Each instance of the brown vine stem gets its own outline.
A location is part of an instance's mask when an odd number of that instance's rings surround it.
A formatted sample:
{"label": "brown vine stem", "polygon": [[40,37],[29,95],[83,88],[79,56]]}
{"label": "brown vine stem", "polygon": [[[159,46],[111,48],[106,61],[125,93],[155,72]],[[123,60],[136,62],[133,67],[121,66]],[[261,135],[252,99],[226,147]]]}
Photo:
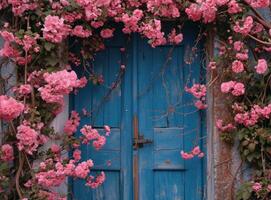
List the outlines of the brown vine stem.
{"label": "brown vine stem", "polygon": [[249,37],[254,40],[261,44],[266,45],[271,45],[271,42],[269,42],[263,41],[255,37],[250,34],[248,34]]}
{"label": "brown vine stem", "polygon": [[262,165],[263,169],[264,174],[266,171],[265,161],[264,154],[264,148],[262,143],[261,148],[261,155],[262,163],[263,167]]}
{"label": "brown vine stem", "polygon": [[16,135],[16,131],[17,132],[13,123],[14,122],[11,122],[9,123],[14,135]]}
{"label": "brown vine stem", "polygon": [[20,182],[19,178],[20,180],[20,175],[22,171],[24,163],[24,156],[23,158],[21,152],[19,152],[19,167],[16,173],[16,180],[15,178],[16,182],[16,190],[18,194],[20,199],[23,199],[23,195],[21,190],[20,187]]}

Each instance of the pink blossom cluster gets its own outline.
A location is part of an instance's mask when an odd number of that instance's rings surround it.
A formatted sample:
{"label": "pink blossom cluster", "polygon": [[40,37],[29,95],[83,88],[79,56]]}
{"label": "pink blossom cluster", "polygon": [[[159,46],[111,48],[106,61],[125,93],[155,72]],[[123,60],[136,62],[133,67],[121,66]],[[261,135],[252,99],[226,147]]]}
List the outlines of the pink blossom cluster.
{"label": "pink blossom cluster", "polygon": [[154,15],[166,17],[171,18],[176,18],[180,16],[180,12],[179,11],[180,5],[175,2],[176,1],[170,0],[149,0],[147,1],[146,2],[148,11],[149,11],[155,14]]}
{"label": "pink blossom cluster", "polygon": [[[21,152],[23,150],[27,153],[31,155],[34,153],[32,152],[36,152],[39,145],[43,143],[44,143],[44,138],[40,137],[38,132],[34,129],[32,128],[28,122],[24,122],[24,123],[17,127],[17,132],[16,137],[18,140],[18,148]],[[37,128],[41,129],[43,125],[39,125],[39,127]]]}
{"label": "pink blossom cluster", "polygon": [[233,28],[233,30],[237,33],[242,33],[240,34],[245,35],[249,34],[252,29],[253,25],[253,18],[251,16],[247,16],[244,20],[240,20],[236,22]]}
{"label": "pink blossom cluster", "polygon": [[152,47],[156,47],[157,46],[166,44],[166,38],[164,36],[164,32],[162,32],[161,28],[161,21],[159,20],[153,19],[155,20],[152,20],[148,23],[143,23],[143,24],[140,29],[141,33],[149,39]]}
{"label": "pink blossom cluster", "polygon": [[13,91],[19,94],[19,95],[23,95],[22,96],[30,94],[32,91],[32,86],[29,84],[22,84],[17,87],[13,88]]}
{"label": "pink blossom cluster", "polygon": [[109,38],[113,37],[113,35],[114,29],[113,29],[105,28],[107,29],[102,29],[100,33],[101,37],[106,39]]}
{"label": "pink blossom cluster", "polygon": [[245,88],[244,84],[239,82],[234,81],[231,81],[227,82],[223,82],[221,85],[221,92],[224,93],[231,93],[235,96],[240,96],[244,94],[245,92]]}
{"label": "pink blossom cluster", "polygon": [[267,63],[265,59],[260,59],[259,58],[258,63],[255,67],[257,73],[260,74],[264,74],[267,70],[268,68]]}
{"label": "pink blossom cluster", "polygon": [[100,135],[98,131],[90,126],[89,125],[85,125],[81,130],[80,128],[80,132],[83,134],[82,141],[83,144],[87,144],[91,141],[93,141],[93,147],[98,150],[102,148],[105,144],[106,142],[106,138],[104,136]]}
{"label": "pink blossom cluster", "polygon": [[138,22],[142,19],[143,15],[143,11],[138,9],[135,9],[130,17],[127,13],[126,13],[122,15],[121,20],[124,24],[125,27],[121,30],[125,33],[128,33],[135,32],[139,30]]}
{"label": "pink blossom cluster", "polygon": [[2,0],[0,3],[0,10],[5,8],[9,5],[8,4],[7,0]]}
{"label": "pink blossom cluster", "polygon": [[93,20],[93,21],[97,19],[102,15],[103,11],[103,9],[107,9],[108,14],[112,17],[119,13],[117,13],[117,9],[121,7],[120,3],[122,2],[118,0],[117,1],[105,0],[76,0],[75,2],[79,5],[84,9],[84,16],[87,21]]}
{"label": "pink blossom cluster", "polygon": [[234,62],[233,60],[232,67],[232,71],[236,73],[240,73],[244,71],[244,65],[241,61],[235,60]]}
{"label": "pink blossom cluster", "polygon": [[262,189],[262,184],[258,182],[255,182],[252,186],[253,191],[258,192]]}
{"label": "pink blossom cluster", "polygon": [[78,25],[73,28],[71,34],[72,32],[72,35],[83,38],[86,38],[92,35],[92,32],[90,30],[84,29],[84,27],[80,25]]}
{"label": "pink blossom cluster", "polygon": [[38,89],[41,95],[42,99],[48,103],[54,103],[58,104],[62,106],[64,103],[64,95],[68,95],[73,89],[77,88],[81,88],[85,86],[87,82],[86,78],[84,77],[79,80],[77,77],[76,73],[73,71],[61,70],[63,71],[59,71],[51,73],[44,73],[43,77],[46,83],[47,84],[43,86]]}
{"label": "pink blossom cluster", "polygon": [[188,16],[188,18],[194,21],[198,21],[202,19],[204,23],[209,23],[214,21],[216,17],[216,13],[217,9],[216,1],[208,0],[197,0],[196,3],[191,3],[190,6],[185,9],[185,11]]}
{"label": "pink blossom cluster", "polygon": [[200,158],[204,157],[204,153],[201,151],[199,146],[197,146],[193,148],[192,151],[188,153],[188,152],[181,151],[181,153],[180,153],[182,158],[186,160],[188,160],[194,158],[196,156],[198,156]]}
{"label": "pink blossom cluster", "polygon": [[67,120],[64,126],[64,132],[69,136],[73,135],[76,131],[78,126],[79,126],[80,122],[80,118],[79,114],[75,111],[72,111],[71,114],[70,119]]}
{"label": "pink blossom cluster", "polygon": [[105,176],[104,172],[103,172],[95,178],[93,176],[89,175],[90,171],[90,170],[94,165],[92,160],[89,160],[81,162],[76,164],[76,161],[71,159],[67,164],[64,164],[60,162],[54,163],[52,159],[48,159],[43,162],[41,162],[39,167],[39,171],[35,176],[35,180],[37,180],[37,183],[42,186],[47,188],[59,186],[64,182],[66,177],[69,176],[76,178],[85,179],[86,181],[86,185],[90,187],[95,188],[102,184],[105,180]]}
{"label": "pink blossom cluster", "polygon": [[31,10],[35,10],[37,7],[37,3],[35,1],[31,0],[8,0],[8,3],[12,5],[12,10],[15,16],[20,16],[25,12]]}
{"label": "pink blossom cluster", "polygon": [[96,177],[96,178],[92,176],[89,176],[89,177],[86,182],[86,186],[88,186],[93,189],[97,188],[98,187],[102,184],[103,184],[106,178],[105,174],[106,173],[102,172],[97,176]]}
{"label": "pink blossom cluster", "polygon": [[[230,43],[231,44],[233,44],[233,48],[236,52],[235,56],[237,60],[233,61],[236,62],[239,60],[242,61],[247,61],[248,59],[248,49],[245,48],[244,46],[245,46],[243,42],[239,41],[235,41],[235,42],[232,41],[232,37],[231,36]],[[241,69],[242,67],[240,63],[237,66],[237,68]]]}
{"label": "pink blossom cluster", "polygon": [[79,162],[77,161],[81,160],[81,151],[79,149],[75,149],[73,152],[73,157],[76,162]]}
{"label": "pink blossom cluster", "polygon": [[256,124],[260,119],[268,119],[270,118],[271,110],[271,104],[268,104],[268,105],[264,107],[260,107],[259,105],[255,105],[250,109],[252,110],[244,112],[238,113],[236,114],[234,118],[235,122],[239,124],[243,124],[245,126],[252,126]]}
{"label": "pink blossom cluster", "polygon": [[207,106],[205,102],[206,100],[206,94],[207,90],[205,85],[199,84],[194,84],[191,88],[185,87],[185,91],[193,95],[197,100],[194,105],[199,109],[203,109],[207,108]]}
{"label": "pink blossom cluster", "polygon": [[256,8],[265,8],[269,6],[270,5],[270,1],[268,0],[247,0],[245,1],[253,7]]}
{"label": "pink blossom cluster", "polygon": [[21,103],[15,100],[14,98],[3,95],[1,95],[0,98],[0,119],[2,119],[6,121],[10,121],[20,116],[24,110],[24,105]]}
{"label": "pink blossom cluster", "polygon": [[0,153],[0,160],[7,161],[5,162],[12,161],[14,158],[14,154],[13,147],[9,144],[4,144],[1,146]]}
{"label": "pink blossom cluster", "polygon": [[176,34],[176,29],[172,29],[171,33],[168,35],[168,39],[169,43],[176,45],[182,42],[183,38],[183,34],[182,33]]}
{"label": "pink blossom cluster", "polygon": [[37,151],[38,145],[39,147],[39,142],[38,138],[39,134],[33,129],[28,125],[21,124],[21,125],[17,127],[17,131],[16,138],[17,138],[19,142],[18,143],[18,148],[20,151],[25,150],[25,152],[26,152],[31,155],[33,154],[33,152]]}
{"label": "pink blossom cluster", "polygon": [[58,16],[54,16],[48,15],[45,19],[43,31],[43,37],[48,41],[55,43],[59,43],[63,41],[69,34],[71,30],[69,25],[65,24],[63,18],[59,18]]}
{"label": "pink blossom cluster", "polygon": [[236,0],[230,0],[227,5],[228,7],[228,13],[231,14],[235,14],[243,11],[242,10],[242,9]]}
{"label": "pink blossom cluster", "polygon": [[0,56],[15,60],[19,65],[24,65],[32,60],[32,56],[30,54],[26,57],[27,56],[21,56],[22,52],[19,47],[20,47],[26,52],[33,50],[33,52],[38,53],[40,49],[40,48],[37,43],[38,38],[39,40],[39,35],[37,34],[34,36],[26,35],[21,39],[16,36],[11,32],[9,32],[5,30],[1,31],[0,30],[0,35],[4,40],[5,41],[4,46],[0,51]]}
{"label": "pink blossom cluster", "polygon": [[219,130],[223,132],[231,132],[235,130],[237,128],[231,123],[224,125],[223,126],[223,121],[220,119],[219,118],[216,122],[216,126],[218,129]]}
{"label": "pink blossom cluster", "polygon": [[10,58],[8,59],[18,60],[19,56],[20,58],[20,53],[17,49],[12,46],[10,42],[6,41],[5,42],[2,49],[0,51],[0,56],[3,57]]}

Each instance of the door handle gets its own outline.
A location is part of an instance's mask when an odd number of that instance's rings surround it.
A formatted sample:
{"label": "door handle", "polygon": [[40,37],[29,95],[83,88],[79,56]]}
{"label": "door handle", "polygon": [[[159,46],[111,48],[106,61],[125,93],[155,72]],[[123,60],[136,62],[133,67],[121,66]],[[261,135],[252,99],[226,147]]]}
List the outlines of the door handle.
{"label": "door handle", "polygon": [[144,136],[140,135],[139,136],[138,138],[134,138],[133,142],[133,146],[135,150],[136,149],[144,147],[144,145],[148,144],[152,144],[153,142],[153,140],[149,139],[145,139]]}

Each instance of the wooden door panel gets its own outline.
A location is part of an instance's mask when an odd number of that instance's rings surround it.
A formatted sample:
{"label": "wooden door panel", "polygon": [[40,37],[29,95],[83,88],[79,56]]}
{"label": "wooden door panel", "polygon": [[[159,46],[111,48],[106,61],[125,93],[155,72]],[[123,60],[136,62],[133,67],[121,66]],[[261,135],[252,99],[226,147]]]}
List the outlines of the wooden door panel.
{"label": "wooden door panel", "polygon": [[[120,67],[123,61],[123,56],[120,50],[124,45],[125,38],[122,35],[109,41],[106,49],[98,53],[95,57],[94,61],[88,64],[92,69],[88,68],[86,75],[93,72],[97,75],[103,75],[104,83],[100,85],[89,83],[87,87],[79,91],[74,97],[74,109],[80,112],[85,108],[89,115],[82,117],[79,129],[85,124],[90,125],[97,129],[100,133],[104,134],[103,126],[108,124],[111,128],[111,134],[107,137],[107,141],[104,147],[100,150],[95,150],[92,145],[81,145],[82,156],[82,160],[93,159],[94,165],[91,171],[91,176],[104,171],[106,175],[105,183],[100,187],[96,189],[91,189],[83,185],[85,181],[77,180],[73,180],[73,187],[74,199],[83,200],[120,200],[131,199],[132,177],[132,155],[131,157],[132,149],[130,131],[131,126],[125,121],[132,121],[132,117],[122,111],[132,106],[126,104],[131,98],[129,94],[131,84],[127,83],[125,87],[122,86],[121,81],[127,82],[126,78],[119,77]],[[80,137],[80,132],[78,131],[76,136]],[[127,77],[131,73],[128,70]],[[114,84],[119,81],[119,84]],[[123,96],[124,92],[127,95]]]}
{"label": "wooden door panel", "polygon": [[[204,114],[196,109],[194,105],[194,100],[192,96],[184,91],[185,86],[190,86],[201,81],[201,66],[200,53],[197,55],[187,55],[186,49],[191,47],[196,38],[196,31],[189,34],[181,45],[177,46],[164,46],[153,49],[142,39],[138,39],[138,47],[140,50],[137,55],[138,105],[139,132],[144,138],[153,140],[153,144],[148,144],[138,150],[139,162],[139,200],[152,199],[179,200],[200,200],[204,198],[204,159],[183,160],[180,156],[180,151],[183,150],[189,152],[196,145],[202,145],[203,137],[205,133],[203,128]],[[189,62],[185,59],[189,58]]]}

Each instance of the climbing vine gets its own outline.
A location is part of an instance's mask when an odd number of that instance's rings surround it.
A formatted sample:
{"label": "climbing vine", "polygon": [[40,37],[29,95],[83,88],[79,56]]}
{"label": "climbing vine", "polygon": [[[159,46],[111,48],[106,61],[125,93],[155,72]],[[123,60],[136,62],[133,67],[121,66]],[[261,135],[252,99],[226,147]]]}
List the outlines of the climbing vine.
{"label": "climbing vine", "polygon": [[[103,84],[103,77],[93,71],[86,63],[92,60],[97,52],[105,48],[104,41],[114,36],[115,28],[112,24],[119,24],[125,34],[138,33],[147,39],[152,47],[168,44],[177,45],[183,41],[182,27],[186,21],[193,21],[203,28],[200,38],[215,32],[218,47],[216,56],[207,56],[208,62],[207,67],[211,74],[211,80],[205,85],[196,84],[184,89],[195,97],[195,106],[199,109],[206,109],[206,91],[216,83],[221,85],[221,94],[225,96],[232,116],[231,120],[216,119],[217,128],[221,131],[221,138],[227,142],[238,140],[241,158],[255,171],[249,180],[241,185],[236,199],[271,199],[271,154],[270,89],[271,71],[269,70],[271,46],[271,22],[261,14],[260,10],[270,11],[270,0],[198,0],[194,1],[174,0],[14,0],[1,0],[0,5],[1,19],[0,23],[1,29],[0,34],[4,42],[0,54],[1,58],[0,97],[0,118],[2,122],[2,143],[0,153],[0,199],[67,199],[52,189],[64,183],[67,177],[86,180],[86,187],[96,188],[104,182],[106,176],[103,172],[95,177],[88,175],[94,164],[92,160],[82,161],[79,146],[91,143],[97,151],[103,147],[110,132],[110,126],[104,125],[104,131],[99,131],[87,124],[80,128],[81,137],[75,137],[81,117],[88,114],[87,111],[72,111],[69,119],[66,123],[62,133],[56,132],[51,126],[52,121],[63,109],[65,105],[64,97],[86,86],[88,82],[92,84]],[[205,156],[197,146],[189,152],[181,152],[181,156],[185,159]],[[164,25],[173,20],[174,26],[170,32],[164,32]],[[83,67],[86,74],[79,78],[73,69]],[[73,150],[73,156],[63,156],[63,152]],[[120,76],[125,70],[125,66],[120,64]],[[75,46],[80,49],[75,52],[70,50]],[[48,147],[48,140],[53,144]],[[69,38],[72,42],[67,46]]]}

